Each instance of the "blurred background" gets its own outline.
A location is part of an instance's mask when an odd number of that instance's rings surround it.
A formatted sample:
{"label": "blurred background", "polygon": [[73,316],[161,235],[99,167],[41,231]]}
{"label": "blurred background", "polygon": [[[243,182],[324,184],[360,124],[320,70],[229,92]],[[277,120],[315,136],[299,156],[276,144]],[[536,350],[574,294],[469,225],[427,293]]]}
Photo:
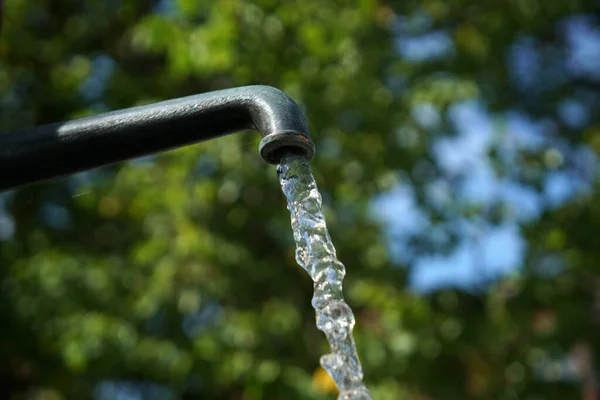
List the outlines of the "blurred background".
{"label": "blurred background", "polygon": [[[600,2],[589,0],[316,0],[85,0],[5,0],[0,39],[0,128],[3,132],[218,89],[253,84],[273,85],[291,95],[305,111],[318,152],[311,166],[321,190],[330,231],[346,269],[345,296],[357,315],[355,335],[367,382],[376,400],[524,399],[599,399],[600,303],[600,198],[598,174],[600,143]],[[36,400],[85,399],[103,400],[172,399],[333,399],[338,392],[317,361],[328,348],[323,334],[316,329],[310,277],[295,262],[289,215],[273,168],[258,155],[259,134],[241,133],[162,154],[0,194],[0,383],[2,398]]]}

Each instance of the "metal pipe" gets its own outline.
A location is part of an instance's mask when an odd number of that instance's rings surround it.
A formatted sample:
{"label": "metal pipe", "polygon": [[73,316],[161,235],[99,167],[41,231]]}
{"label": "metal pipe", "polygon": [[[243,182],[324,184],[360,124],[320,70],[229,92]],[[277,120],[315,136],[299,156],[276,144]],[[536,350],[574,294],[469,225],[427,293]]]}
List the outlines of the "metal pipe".
{"label": "metal pipe", "polygon": [[296,151],[309,159],[313,157],[315,148],[308,131],[304,117],[297,104],[280,90],[267,86],[248,86],[195,95],[74,120],[36,127],[26,130],[0,135],[0,191],[39,181],[55,178],[93,168],[203,141],[241,130],[252,129],[259,131],[262,136],[259,151],[264,160],[276,165],[285,151]]}

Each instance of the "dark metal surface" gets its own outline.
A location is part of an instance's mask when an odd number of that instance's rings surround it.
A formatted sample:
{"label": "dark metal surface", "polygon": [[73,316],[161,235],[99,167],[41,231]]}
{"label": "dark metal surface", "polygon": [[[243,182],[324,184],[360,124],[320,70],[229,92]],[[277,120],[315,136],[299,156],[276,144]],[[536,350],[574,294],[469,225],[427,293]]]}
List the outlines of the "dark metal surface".
{"label": "dark metal surface", "polygon": [[0,135],[0,191],[39,181],[53,178],[214,138],[241,130],[252,129],[259,131],[263,138],[259,148],[262,157],[271,164],[277,164],[285,151],[297,151],[310,160],[314,154],[314,145],[310,138],[304,118],[297,104],[280,90],[266,86],[248,86],[206,93],[69,121],[36,127],[27,130]]}

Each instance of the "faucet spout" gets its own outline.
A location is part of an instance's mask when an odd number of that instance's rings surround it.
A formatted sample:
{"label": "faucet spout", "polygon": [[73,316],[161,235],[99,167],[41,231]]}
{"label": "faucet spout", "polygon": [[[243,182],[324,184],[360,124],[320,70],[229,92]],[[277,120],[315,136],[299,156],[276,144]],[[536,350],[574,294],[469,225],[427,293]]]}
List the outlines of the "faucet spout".
{"label": "faucet spout", "polygon": [[277,164],[285,152],[297,152],[310,160],[314,155],[315,147],[310,137],[304,117],[297,104],[280,90],[267,86],[248,86],[200,94],[106,113],[74,120],[35,127],[30,129],[0,135],[0,191],[6,190],[31,183],[67,175],[86,170],[199,142],[242,130],[255,129],[263,136],[258,149],[262,157],[269,164]]}

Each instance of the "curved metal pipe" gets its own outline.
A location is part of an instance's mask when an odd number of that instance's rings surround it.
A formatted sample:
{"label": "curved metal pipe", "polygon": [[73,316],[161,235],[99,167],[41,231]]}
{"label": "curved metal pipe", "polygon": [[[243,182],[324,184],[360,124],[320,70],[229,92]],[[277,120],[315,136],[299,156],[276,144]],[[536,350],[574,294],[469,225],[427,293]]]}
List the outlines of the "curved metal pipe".
{"label": "curved metal pipe", "polygon": [[0,191],[43,180],[49,179],[210,139],[241,130],[255,129],[263,136],[258,149],[264,160],[276,165],[285,151],[301,152],[308,160],[313,157],[315,148],[308,131],[304,117],[297,104],[280,90],[267,86],[248,86],[195,95],[74,120],[36,127],[26,130],[0,135]]}

